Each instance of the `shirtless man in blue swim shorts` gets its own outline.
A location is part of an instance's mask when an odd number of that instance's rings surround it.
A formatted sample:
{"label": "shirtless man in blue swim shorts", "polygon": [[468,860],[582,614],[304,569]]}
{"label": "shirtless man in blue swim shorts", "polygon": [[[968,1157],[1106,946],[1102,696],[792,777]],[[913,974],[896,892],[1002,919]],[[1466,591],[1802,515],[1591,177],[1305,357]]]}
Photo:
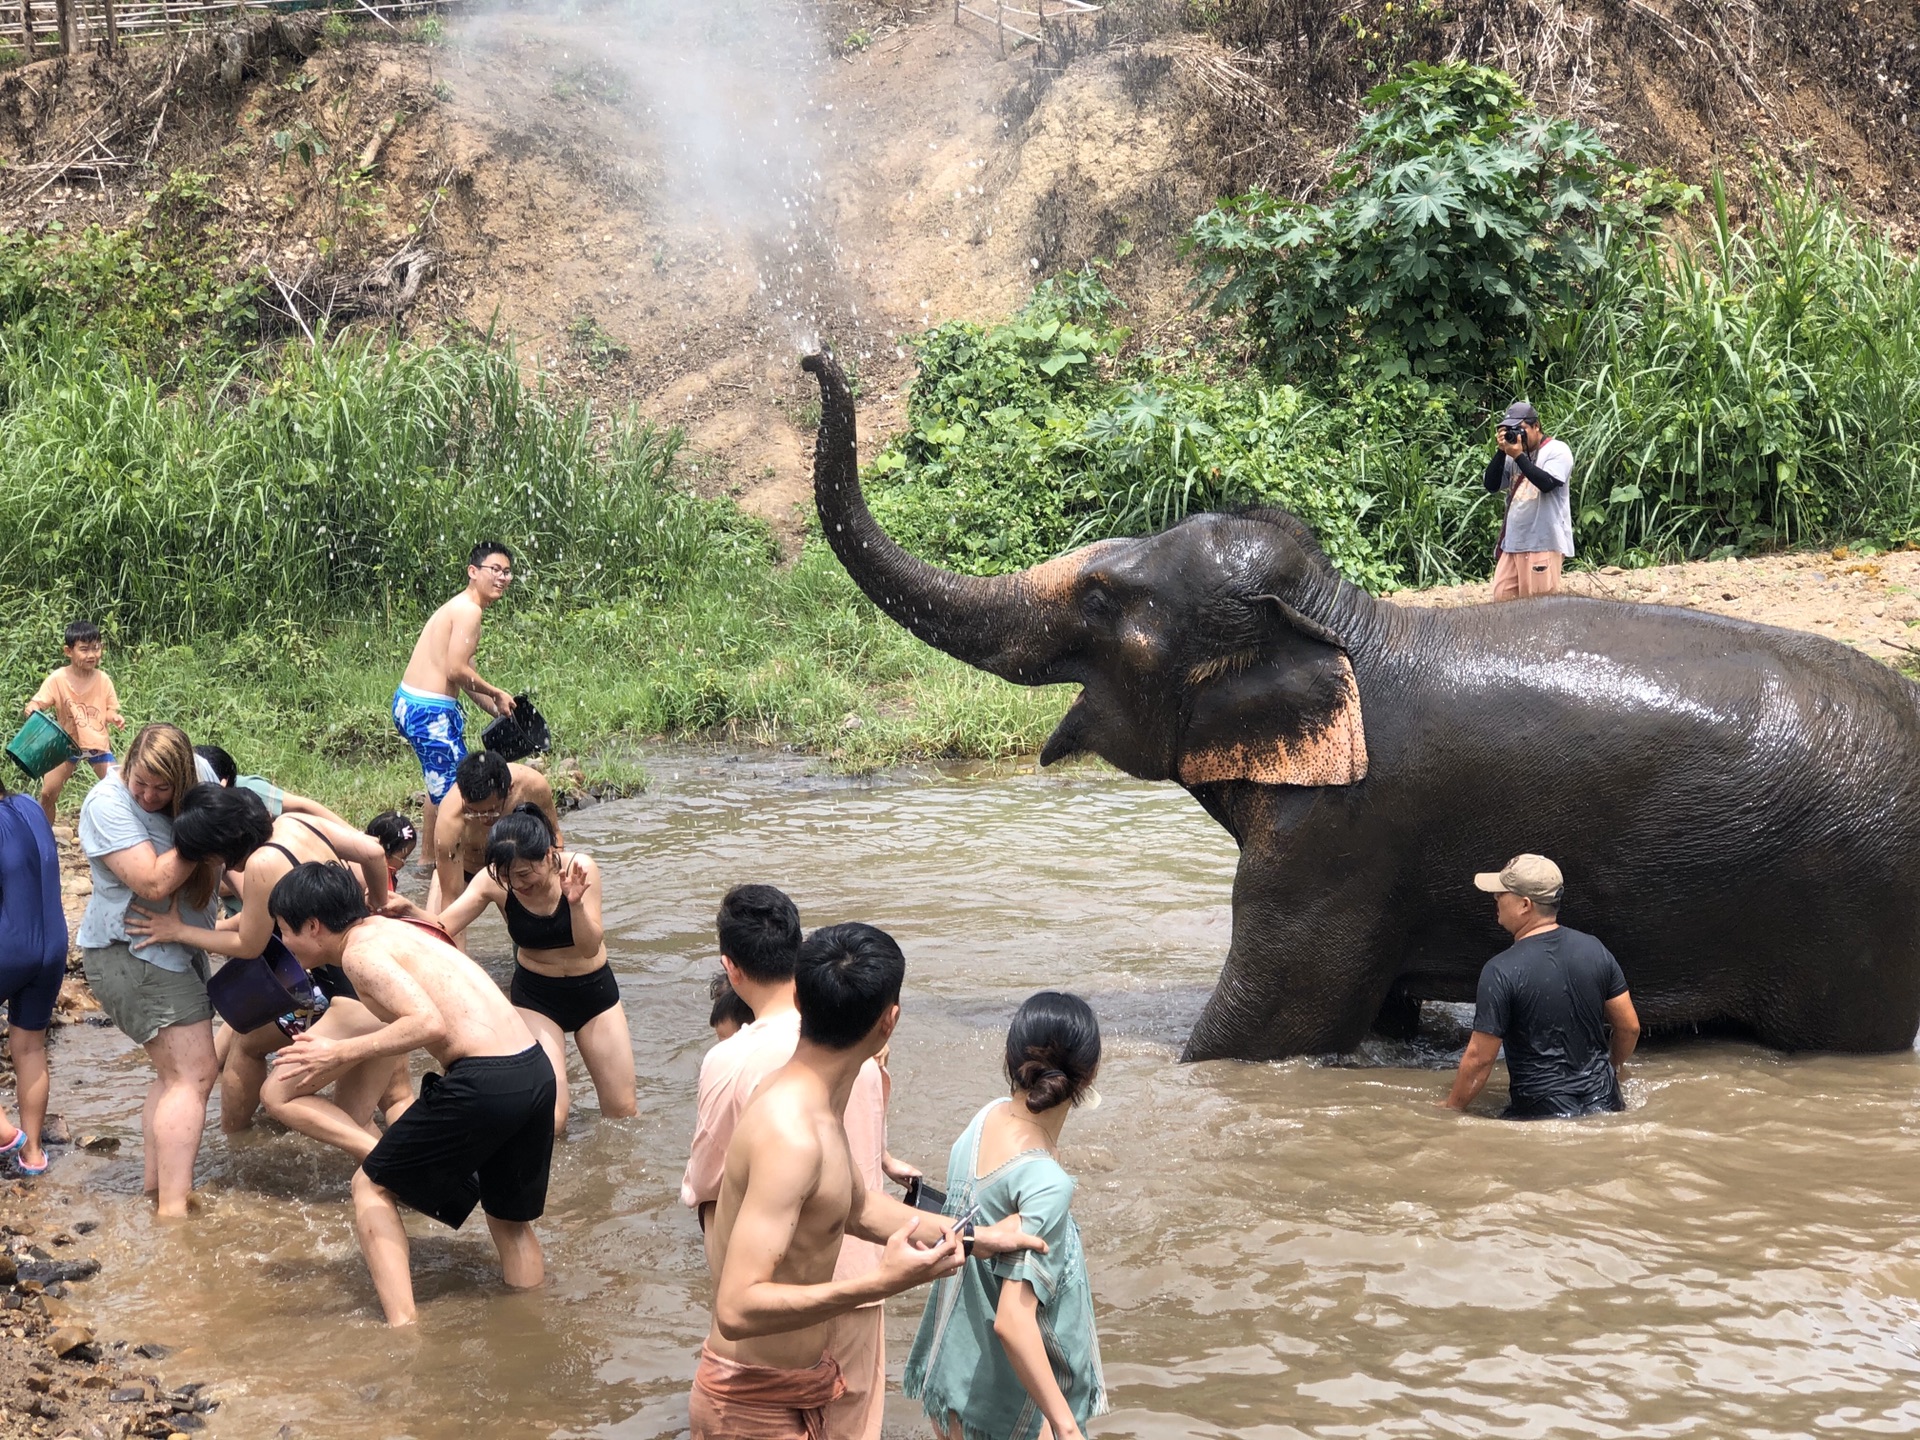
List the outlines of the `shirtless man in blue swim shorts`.
{"label": "shirtless man in blue swim shorts", "polygon": [[459,691],[465,691],[490,716],[511,715],[515,703],[511,695],[482,679],[473,664],[485,611],[504,597],[512,579],[512,554],[499,542],[483,541],[474,547],[468,560],[466,589],[437,609],[423,628],[392,702],[394,726],[412,747],[422,767],[427,797],[423,813],[421,856],[434,857],[438,806],[454,782],[456,769],[466,754]]}

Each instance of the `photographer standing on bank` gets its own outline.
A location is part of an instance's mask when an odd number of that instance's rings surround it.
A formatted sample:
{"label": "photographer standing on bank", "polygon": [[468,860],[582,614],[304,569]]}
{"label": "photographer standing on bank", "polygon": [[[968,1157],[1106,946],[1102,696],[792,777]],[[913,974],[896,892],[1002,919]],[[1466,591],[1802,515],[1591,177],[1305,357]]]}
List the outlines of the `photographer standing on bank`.
{"label": "photographer standing on bank", "polygon": [[1508,408],[1501,421],[1497,449],[1484,474],[1485,489],[1509,492],[1496,558],[1492,598],[1497,601],[1553,593],[1558,587],[1564,560],[1573,554],[1569,486],[1573,465],[1572,452],[1563,441],[1544,435],[1534,406],[1521,400]]}

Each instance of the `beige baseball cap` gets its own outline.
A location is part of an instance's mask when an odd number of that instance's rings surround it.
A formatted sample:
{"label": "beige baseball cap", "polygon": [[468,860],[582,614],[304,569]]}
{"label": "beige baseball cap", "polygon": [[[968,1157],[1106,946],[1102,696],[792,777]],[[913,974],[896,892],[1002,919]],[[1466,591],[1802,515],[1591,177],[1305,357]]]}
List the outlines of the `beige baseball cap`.
{"label": "beige baseball cap", "polygon": [[1501,871],[1476,873],[1473,881],[1479,890],[1491,893],[1509,893],[1543,903],[1557,903],[1564,888],[1562,872],[1554,862],[1542,856],[1530,853],[1514,856]]}

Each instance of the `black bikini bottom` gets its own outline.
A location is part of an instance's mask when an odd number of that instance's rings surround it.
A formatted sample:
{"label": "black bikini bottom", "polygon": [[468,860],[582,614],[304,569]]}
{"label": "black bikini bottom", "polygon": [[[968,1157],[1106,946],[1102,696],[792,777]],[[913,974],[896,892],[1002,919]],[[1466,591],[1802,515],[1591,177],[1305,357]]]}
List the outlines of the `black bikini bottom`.
{"label": "black bikini bottom", "polygon": [[622,1002],[617,982],[608,963],[586,975],[567,977],[551,977],[528,969],[516,961],[508,996],[514,1005],[548,1017],[564,1033],[576,1032],[595,1017]]}

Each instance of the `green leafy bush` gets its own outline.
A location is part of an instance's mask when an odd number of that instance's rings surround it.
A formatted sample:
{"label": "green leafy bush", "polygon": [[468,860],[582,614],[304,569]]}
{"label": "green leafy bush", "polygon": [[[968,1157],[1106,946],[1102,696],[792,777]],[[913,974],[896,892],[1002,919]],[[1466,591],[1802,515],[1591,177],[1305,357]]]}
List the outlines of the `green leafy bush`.
{"label": "green leafy bush", "polygon": [[1022,314],[999,326],[951,323],[927,332],[918,343],[921,371],[909,400],[909,428],[872,462],[866,475],[875,516],[909,549],[953,567],[990,574],[1025,567],[1092,539],[1159,530],[1197,510],[1278,504],[1313,524],[1330,558],[1352,579],[1375,588],[1452,577],[1491,548],[1493,513],[1477,483],[1436,501],[1419,498],[1427,459],[1455,453],[1461,401],[1419,379],[1379,380],[1337,401],[1235,372],[1219,360],[1185,354],[1117,359],[1124,333],[1108,323],[1112,298],[1093,276],[1080,275],[1041,285]]}
{"label": "green leafy bush", "polygon": [[1225,202],[1196,220],[1187,241],[1215,313],[1242,313],[1271,362],[1282,372],[1326,372],[1345,356],[1365,351],[1382,371],[1458,380],[1482,376],[1524,352],[1527,336],[1545,315],[1579,305],[1602,263],[1602,238],[1608,228],[1641,224],[1645,209],[1626,194],[1627,173],[1589,128],[1532,111],[1516,81],[1496,69],[1451,63],[1415,66],[1371,92],[1357,135],[1336,161],[1329,204],[1301,204],[1258,189]]}

